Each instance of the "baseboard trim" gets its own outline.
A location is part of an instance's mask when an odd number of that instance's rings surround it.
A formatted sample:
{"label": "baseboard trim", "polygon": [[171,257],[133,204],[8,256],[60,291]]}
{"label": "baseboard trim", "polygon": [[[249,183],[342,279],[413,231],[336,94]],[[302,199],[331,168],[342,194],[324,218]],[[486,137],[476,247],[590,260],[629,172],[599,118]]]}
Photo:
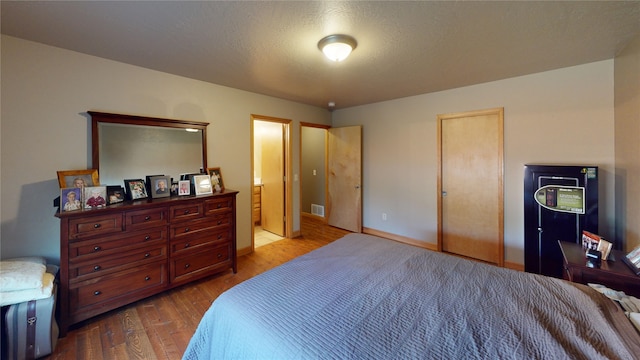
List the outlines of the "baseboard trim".
{"label": "baseboard trim", "polygon": [[327,218],[306,212],[301,212],[301,216],[314,219],[321,221],[326,224],[327,222]]}
{"label": "baseboard trim", "polygon": [[250,247],[245,247],[240,249],[236,249],[236,256],[242,256],[247,255],[253,252],[254,250],[251,245]]}
{"label": "baseboard trim", "polygon": [[371,228],[363,227],[362,232],[366,234],[373,235],[404,243],[407,244],[435,251],[437,251],[437,244],[428,243],[423,241],[420,241],[415,239],[394,234],[385,232]]}
{"label": "baseboard trim", "polygon": [[504,267],[507,268],[515,270],[524,272],[524,265],[522,264],[511,262],[504,261]]}
{"label": "baseboard trim", "polygon": [[[438,251],[437,244],[429,243],[411,238],[398,235],[370,228],[364,227],[363,228],[362,232],[366,234],[373,235],[396,241],[407,244],[423,248],[434,251]],[[503,267],[519,271],[524,271],[524,265],[519,263],[509,262],[505,261]],[[472,260],[476,259],[468,258]]]}

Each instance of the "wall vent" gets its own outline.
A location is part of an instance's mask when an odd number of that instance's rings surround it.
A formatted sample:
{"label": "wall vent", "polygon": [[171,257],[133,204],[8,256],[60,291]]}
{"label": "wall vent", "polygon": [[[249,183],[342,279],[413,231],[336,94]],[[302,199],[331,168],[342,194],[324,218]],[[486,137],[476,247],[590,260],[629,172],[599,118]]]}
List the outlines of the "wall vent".
{"label": "wall vent", "polygon": [[311,204],[311,214],[319,216],[324,217],[324,206],[315,204]]}

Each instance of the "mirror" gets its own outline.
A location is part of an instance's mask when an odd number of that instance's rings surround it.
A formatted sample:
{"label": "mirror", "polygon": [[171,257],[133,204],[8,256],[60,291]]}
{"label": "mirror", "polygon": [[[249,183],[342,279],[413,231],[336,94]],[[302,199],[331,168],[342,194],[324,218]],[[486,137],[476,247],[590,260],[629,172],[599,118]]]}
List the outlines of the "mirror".
{"label": "mirror", "polygon": [[101,185],[118,185],[123,186],[125,179],[144,179],[149,175],[163,175],[171,177],[175,181],[179,180],[180,174],[191,173],[197,173],[207,168],[206,153],[206,128],[209,123],[105,113],[89,111],[92,119],[92,168],[98,169]]}

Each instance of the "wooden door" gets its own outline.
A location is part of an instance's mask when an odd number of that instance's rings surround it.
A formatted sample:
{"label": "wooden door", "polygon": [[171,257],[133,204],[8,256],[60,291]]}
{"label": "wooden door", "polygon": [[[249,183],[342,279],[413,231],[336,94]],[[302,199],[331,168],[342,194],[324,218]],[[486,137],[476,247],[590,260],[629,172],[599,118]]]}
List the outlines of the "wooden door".
{"label": "wooden door", "polygon": [[328,169],[327,173],[328,181],[328,224],[340,228],[355,232],[362,232],[362,195],[361,191],[362,175],[361,167],[362,131],[362,126],[350,126],[352,127],[330,128],[328,135]]}
{"label": "wooden door", "polygon": [[265,230],[280,236],[285,236],[285,166],[284,125],[276,122],[264,122],[265,126],[269,130],[262,133],[261,140],[262,155],[261,158],[262,180],[263,185],[262,189],[261,198],[262,203],[261,210],[261,226]]}
{"label": "wooden door", "polygon": [[439,211],[439,225],[438,247],[443,251],[478,259],[503,266],[504,262],[503,225],[503,108],[438,116],[440,162],[438,188],[440,195],[438,203]]}

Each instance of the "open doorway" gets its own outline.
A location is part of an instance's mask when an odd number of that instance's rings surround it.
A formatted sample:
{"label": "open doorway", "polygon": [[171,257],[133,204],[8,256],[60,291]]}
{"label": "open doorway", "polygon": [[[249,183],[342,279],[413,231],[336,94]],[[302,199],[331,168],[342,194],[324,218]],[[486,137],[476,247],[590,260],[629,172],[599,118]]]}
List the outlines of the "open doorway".
{"label": "open doorway", "polygon": [[253,248],[290,236],[291,231],[290,219],[291,208],[290,201],[291,191],[290,180],[290,160],[289,137],[290,120],[269,117],[252,114],[252,170],[254,186],[252,199],[253,219],[254,226],[253,231]]}
{"label": "open doorway", "polygon": [[327,202],[327,178],[326,174],[327,166],[327,131],[330,127],[326,125],[322,125],[302,122],[300,127],[301,157],[301,174],[300,178],[301,186],[301,216],[312,217],[326,223],[326,215],[325,211]]}

